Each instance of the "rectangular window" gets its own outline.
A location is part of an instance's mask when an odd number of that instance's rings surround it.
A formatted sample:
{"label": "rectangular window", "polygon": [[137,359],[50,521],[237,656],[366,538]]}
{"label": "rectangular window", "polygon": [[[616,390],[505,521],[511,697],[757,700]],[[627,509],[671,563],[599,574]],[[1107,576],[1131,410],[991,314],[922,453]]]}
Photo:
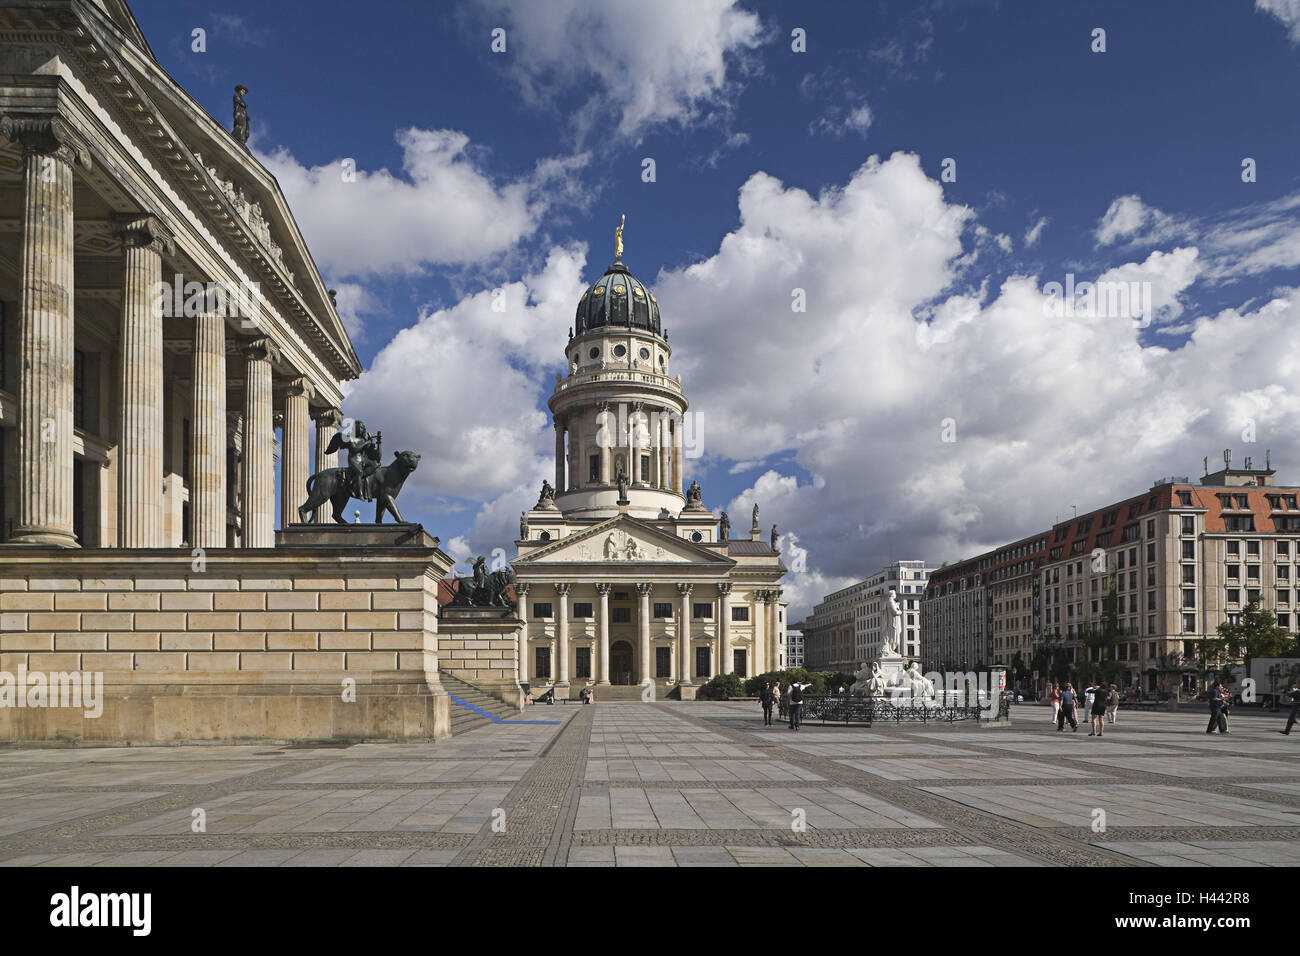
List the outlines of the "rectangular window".
{"label": "rectangular window", "polygon": [[743,677],[747,676],[746,664],[747,652],[743,649],[735,649],[733,652],[733,673],[739,676]]}
{"label": "rectangular window", "polygon": [[573,607],[573,618],[578,619],[589,619],[593,617],[593,605],[589,602],[574,602]]}
{"label": "rectangular window", "polygon": [[1276,541],[1276,554],[1280,557],[1285,556],[1289,556],[1290,549],[1289,548],[1289,541]]}
{"label": "rectangular window", "polygon": [[1248,582],[1253,582],[1258,583],[1260,579],[1260,567],[1257,565],[1247,565],[1247,578]]}
{"label": "rectangular window", "polygon": [[591,679],[591,648],[587,647],[579,647],[575,649],[575,677],[581,679]]}
{"label": "rectangular window", "polygon": [[1250,532],[1255,530],[1253,514],[1244,516],[1225,516],[1224,520],[1225,524],[1225,530],[1232,532]]}
{"label": "rectangular window", "polygon": [[695,603],[693,606],[693,618],[697,620],[708,620],[712,619],[712,605],[709,603]]}
{"label": "rectangular window", "polygon": [[1195,565],[1181,565],[1181,583],[1186,584],[1195,584]]}
{"label": "rectangular window", "polygon": [[1147,572],[1147,587],[1153,587],[1156,585],[1156,576],[1154,567],[1148,567]]}
{"label": "rectangular window", "polygon": [[1154,543],[1148,543],[1146,551],[1146,561],[1149,563],[1153,563],[1156,559],[1156,547]]}
{"label": "rectangular window", "polygon": [[1195,631],[1196,627],[1195,614],[1182,614],[1183,624],[1183,631],[1186,633]]}
{"label": "rectangular window", "polygon": [[1154,519],[1149,519],[1146,523],[1146,536],[1149,538],[1155,538],[1155,523]]}
{"label": "rectangular window", "polygon": [[1183,515],[1181,518],[1181,534],[1186,535],[1195,535],[1195,517],[1191,515]]}
{"label": "rectangular window", "polygon": [[548,619],[552,618],[552,604],[549,602],[535,602],[533,605],[533,617],[535,620]]}
{"label": "rectangular window", "polygon": [[1226,591],[1226,599],[1227,603],[1232,604],[1240,603],[1240,589],[1236,588],[1228,588]]}
{"label": "rectangular window", "polygon": [[630,592],[624,591],[613,591],[613,600],[618,601],[628,601]]}
{"label": "rectangular window", "polygon": [[640,480],[645,483],[649,483],[650,479],[650,455],[640,455]]}
{"label": "rectangular window", "polygon": [[695,660],[695,677],[710,677],[710,648],[706,646],[696,647]]}
{"label": "rectangular window", "polygon": [[738,606],[731,609],[733,622],[747,622],[749,619],[749,608],[745,606]]}
{"label": "rectangular window", "polygon": [[1121,549],[1117,554],[1117,567],[1121,570],[1125,568],[1125,552]]}
{"label": "rectangular window", "polygon": [[1192,506],[1192,494],[1188,491],[1178,491],[1177,494],[1178,494],[1180,506],[1187,507]]}
{"label": "rectangular window", "polygon": [[627,607],[618,607],[616,606],[611,609],[611,619],[612,623],[621,623],[626,624],[631,623],[631,608]]}
{"label": "rectangular window", "polygon": [[1290,613],[1279,613],[1277,616],[1277,623],[1279,627],[1289,629],[1290,625]]}
{"label": "rectangular window", "polygon": [[1182,592],[1182,608],[1196,608],[1196,591],[1193,589],[1184,589]]}
{"label": "rectangular window", "polygon": [[[1181,542],[1181,558],[1184,560],[1191,560],[1195,558],[1195,545],[1194,541],[1186,540]],[[1230,549],[1229,553],[1232,553]]]}
{"label": "rectangular window", "polygon": [[1290,578],[1290,565],[1281,565],[1276,568],[1277,579],[1285,581]]}
{"label": "rectangular window", "polygon": [[1153,611],[1157,609],[1156,598],[1156,592],[1150,590],[1147,594],[1148,601],[1147,602],[1147,608],[1149,611]]}
{"label": "rectangular window", "polygon": [[672,604],[668,602],[657,602],[653,604],[653,617],[657,619],[663,619],[672,618]]}
{"label": "rectangular window", "polygon": [[1247,557],[1260,557],[1260,542],[1257,540],[1247,541]]}
{"label": "rectangular window", "polygon": [[549,647],[539,647],[535,649],[534,674],[534,678],[538,680],[549,680],[551,676],[551,651]]}
{"label": "rectangular window", "polygon": [[1240,556],[1240,542],[1234,540],[1232,541],[1228,541],[1226,545],[1226,552],[1228,556]]}
{"label": "rectangular window", "polygon": [[657,647],[655,652],[656,672],[656,678],[667,678],[671,677],[671,648],[667,647]]}
{"label": "rectangular window", "polygon": [[1232,582],[1236,582],[1240,580],[1240,565],[1232,564],[1227,566],[1227,579]]}

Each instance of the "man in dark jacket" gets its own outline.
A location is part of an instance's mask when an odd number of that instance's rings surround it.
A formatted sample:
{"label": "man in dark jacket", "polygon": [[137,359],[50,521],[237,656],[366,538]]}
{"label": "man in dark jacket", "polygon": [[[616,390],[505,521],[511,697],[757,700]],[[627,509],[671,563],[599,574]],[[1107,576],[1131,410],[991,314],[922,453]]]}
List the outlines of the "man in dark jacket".
{"label": "man in dark jacket", "polygon": [[801,683],[793,680],[789,686],[788,697],[788,706],[790,717],[789,728],[798,732],[801,722],[801,712],[803,700],[803,692],[811,685]]}
{"label": "man in dark jacket", "polygon": [[1076,704],[1076,694],[1071,683],[1067,683],[1060,693],[1060,705],[1058,713],[1058,731],[1062,730],[1067,719],[1075,733],[1078,728],[1075,714]]}
{"label": "man in dark jacket", "polygon": [[772,711],[774,699],[770,682],[765,682],[760,693],[760,700],[762,707],[764,718],[764,724],[769,726],[772,725]]}
{"label": "man in dark jacket", "polygon": [[1209,692],[1210,718],[1206,733],[1213,733],[1217,726],[1220,734],[1228,734],[1226,718],[1224,711],[1229,699],[1223,689],[1222,683],[1215,681]]}
{"label": "man in dark jacket", "polygon": [[1289,735],[1293,726],[1300,715],[1300,683],[1292,682],[1287,693],[1293,704],[1285,729],[1279,733]]}

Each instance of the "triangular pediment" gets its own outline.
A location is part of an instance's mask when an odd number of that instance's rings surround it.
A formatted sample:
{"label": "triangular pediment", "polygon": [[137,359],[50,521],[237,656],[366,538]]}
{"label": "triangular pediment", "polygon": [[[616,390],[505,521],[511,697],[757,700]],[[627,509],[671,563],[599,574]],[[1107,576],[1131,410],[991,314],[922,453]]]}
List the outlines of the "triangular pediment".
{"label": "triangular pediment", "polygon": [[723,570],[737,563],[731,558],[625,515],[621,515],[574,534],[568,535],[515,561],[516,567],[550,564],[671,564],[708,566]]}

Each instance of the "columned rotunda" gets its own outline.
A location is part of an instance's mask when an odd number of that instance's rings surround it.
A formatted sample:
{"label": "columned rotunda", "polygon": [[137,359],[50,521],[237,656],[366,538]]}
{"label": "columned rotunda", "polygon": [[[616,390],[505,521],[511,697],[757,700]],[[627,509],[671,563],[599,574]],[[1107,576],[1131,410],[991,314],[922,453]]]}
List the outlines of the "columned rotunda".
{"label": "columned rotunda", "polygon": [[620,226],[614,261],[581,297],[566,349],[567,376],[559,374],[549,404],[555,427],[555,482],[522,517],[515,570],[523,638],[520,642],[520,680],[535,690],[551,685],[563,696],[589,685],[655,685],[657,696],[676,689],[689,700],[699,685],[722,672],[748,676],[784,666],[784,612],[778,584],[786,571],[771,540],[764,540],[754,514],[750,531],[741,541],[720,534],[719,518],[704,506],[697,485],[683,489],[693,449],[687,400],[678,377],[671,375],[671,351],[654,294],[623,265]]}

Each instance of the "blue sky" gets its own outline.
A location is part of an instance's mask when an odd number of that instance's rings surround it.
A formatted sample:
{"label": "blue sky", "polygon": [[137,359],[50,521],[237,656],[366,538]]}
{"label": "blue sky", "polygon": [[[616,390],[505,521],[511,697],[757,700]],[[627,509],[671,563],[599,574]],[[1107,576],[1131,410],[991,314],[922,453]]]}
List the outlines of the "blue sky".
{"label": "blue sky", "polygon": [[[1300,190],[1300,4],[1296,0],[1079,3],[997,2],[624,3],[589,0],[468,0],[458,3],[279,3],[240,7],[138,0],[131,6],[162,65],[212,114],[228,126],[232,85],[247,84],[254,150],[278,176],[329,285],[338,288],[367,373],[344,409],[385,429],[386,443],[427,453],[407,511],[462,556],[506,547],[549,466],[551,431],[543,410],[578,294],[609,262],[618,215],[627,214],[625,262],[658,292],[687,394],[706,417],[705,454],[687,470],[704,485],[706,504],[744,514],[754,499],[783,531],[793,610],[897,557],[950,561],[1046,527],[1058,516],[1136,492],[1160,474],[1192,474],[1203,455],[1271,450],[1282,480],[1300,480],[1300,456],[1288,427],[1299,408],[1288,335],[1300,257],[1294,209]],[[1044,319],[1041,288],[1070,274],[1150,282],[1156,307],[1148,322]],[[506,289],[507,316],[489,310],[492,289]],[[343,159],[355,160],[359,182],[338,182]],[[790,311],[793,288],[808,291],[807,312]],[[506,29],[506,53],[489,49],[495,27]],[[193,29],[207,30],[205,53],[191,51]],[[1242,182],[1243,158],[1256,160],[1256,182]],[[806,31],[806,53],[791,50],[793,29]],[[1092,52],[1094,28],[1105,29],[1106,52]],[[940,181],[945,158],[955,159],[956,181]],[[656,181],[641,181],[645,158],[655,160]],[[940,438],[944,421],[954,421],[956,441]]]}

